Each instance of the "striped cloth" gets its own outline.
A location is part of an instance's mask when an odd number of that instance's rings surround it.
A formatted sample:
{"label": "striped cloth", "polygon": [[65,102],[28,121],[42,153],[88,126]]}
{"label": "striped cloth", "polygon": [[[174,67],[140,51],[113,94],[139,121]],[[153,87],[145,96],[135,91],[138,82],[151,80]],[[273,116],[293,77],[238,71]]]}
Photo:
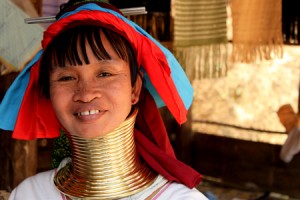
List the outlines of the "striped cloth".
{"label": "striped cloth", "polygon": [[[56,15],[60,10],[60,5],[61,5],[67,2],[69,0],[43,0],[42,3],[42,16],[48,17],[49,16],[56,16]],[[45,28],[46,28],[52,23],[44,23],[40,25],[44,27]]]}
{"label": "striped cloth", "polygon": [[175,0],[173,7],[175,7],[174,12],[174,44],[176,55],[181,64],[185,67],[186,72],[190,79],[196,79],[214,77],[219,77],[226,74],[227,68],[227,32],[226,21],[227,17],[226,6],[226,0]]}
{"label": "striped cloth", "polygon": [[54,16],[61,10],[59,9],[61,4],[65,3],[69,0],[43,0],[42,9],[42,15],[45,16]]}
{"label": "striped cloth", "polygon": [[267,60],[282,56],[282,46],[283,42],[282,37],[282,28],[281,24],[282,8],[281,0],[232,0],[232,14],[233,36],[233,60],[237,62],[242,62],[249,63],[261,60]]}

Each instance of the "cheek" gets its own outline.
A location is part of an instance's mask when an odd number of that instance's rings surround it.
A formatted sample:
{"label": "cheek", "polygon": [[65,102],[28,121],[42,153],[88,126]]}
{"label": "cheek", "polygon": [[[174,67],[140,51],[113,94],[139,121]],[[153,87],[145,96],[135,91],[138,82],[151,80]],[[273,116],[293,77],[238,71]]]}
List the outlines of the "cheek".
{"label": "cheek", "polygon": [[69,96],[67,91],[62,89],[61,87],[50,87],[50,99],[55,112],[58,117],[60,113],[63,113],[64,109],[68,108],[67,107],[67,104]]}
{"label": "cheek", "polygon": [[126,82],[124,83],[117,83],[109,86],[106,90],[110,95],[113,99],[114,97],[115,101],[117,101],[124,104],[127,103],[131,103],[132,90],[131,85],[130,83]]}

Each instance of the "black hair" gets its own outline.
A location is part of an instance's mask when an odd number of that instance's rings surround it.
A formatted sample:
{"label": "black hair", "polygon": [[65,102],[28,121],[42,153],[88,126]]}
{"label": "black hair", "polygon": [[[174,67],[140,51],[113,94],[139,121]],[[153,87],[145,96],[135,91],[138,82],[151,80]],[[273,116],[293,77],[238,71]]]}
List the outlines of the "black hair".
{"label": "black hair", "polygon": [[50,73],[54,66],[65,67],[67,64],[72,66],[85,64],[89,64],[89,61],[86,50],[86,41],[90,47],[95,57],[100,60],[107,60],[112,59],[102,44],[100,33],[102,31],[112,46],[114,50],[120,58],[129,64],[131,76],[131,85],[134,86],[139,72],[135,53],[130,43],[121,35],[111,30],[102,27],[90,25],[92,26],[78,26],[67,30],[61,33],[51,41],[51,43],[47,47],[42,56],[39,73],[38,85],[40,94],[45,96],[47,99],[50,95],[49,92],[50,86],[49,79]]}

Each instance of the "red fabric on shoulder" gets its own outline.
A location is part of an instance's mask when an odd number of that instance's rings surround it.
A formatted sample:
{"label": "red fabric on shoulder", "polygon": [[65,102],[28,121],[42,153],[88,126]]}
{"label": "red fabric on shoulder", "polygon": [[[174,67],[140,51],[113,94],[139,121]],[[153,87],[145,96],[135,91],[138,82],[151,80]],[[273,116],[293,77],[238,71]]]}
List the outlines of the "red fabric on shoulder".
{"label": "red fabric on shoulder", "polygon": [[142,91],[139,103],[139,112],[137,116],[135,128],[135,136],[137,151],[146,162],[150,166],[156,171],[167,179],[167,180],[182,183],[190,188],[194,187],[200,183],[203,177],[196,171],[187,165],[180,161],[176,159],[173,149],[171,145],[163,122],[161,118],[160,114],[152,97],[146,90]]}
{"label": "red fabric on shoulder", "polygon": [[171,156],[175,158],[175,154],[169,140],[167,132],[165,126],[158,109],[154,100],[150,94],[146,89],[142,89],[139,99],[139,111],[136,120],[135,128],[139,130],[141,132],[150,140],[157,146]]}

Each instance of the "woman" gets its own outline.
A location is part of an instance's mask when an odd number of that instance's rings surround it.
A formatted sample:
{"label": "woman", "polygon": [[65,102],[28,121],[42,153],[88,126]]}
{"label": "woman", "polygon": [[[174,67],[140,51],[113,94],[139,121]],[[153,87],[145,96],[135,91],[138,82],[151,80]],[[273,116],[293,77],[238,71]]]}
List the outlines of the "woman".
{"label": "woman", "polygon": [[[191,86],[173,56],[140,28],[122,16],[119,11],[109,4],[98,1],[70,1],[58,16],[58,21],[52,24],[45,32],[42,43],[43,49],[23,71],[9,90],[0,107],[0,111],[7,120],[0,125],[1,128],[14,130],[12,137],[22,139],[49,138],[58,137],[61,129],[66,133],[72,147],[72,158],[65,158],[56,169],[38,174],[25,180],[12,193],[9,199],[207,199],[194,188],[201,180],[201,175],[176,159],[158,111],[157,106],[164,103],[169,109],[179,123],[185,122],[186,107],[191,104],[192,94]],[[18,93],[24,98],[18,103]],[[18,105],[11,105],[14,101]]]}

